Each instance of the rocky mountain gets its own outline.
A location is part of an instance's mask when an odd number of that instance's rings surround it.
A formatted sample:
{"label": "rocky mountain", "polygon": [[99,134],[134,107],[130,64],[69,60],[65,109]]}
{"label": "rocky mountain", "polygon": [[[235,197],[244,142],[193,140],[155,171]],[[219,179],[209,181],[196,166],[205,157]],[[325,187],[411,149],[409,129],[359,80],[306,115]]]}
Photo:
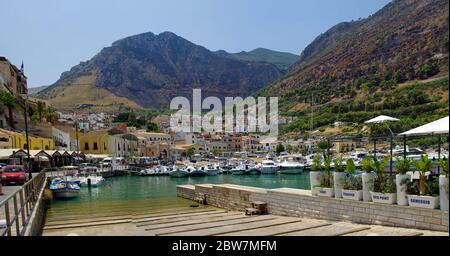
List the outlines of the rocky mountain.
{"label": "rocky mountain", "polygon": [[28,88],[28,93],[30,96],[34,96],[35,95],[41,91],[47,88],[49,86],[37,86],[39,87],[34,87]]}
{"label": "rocky mountain", "polygon": [[277,95],[284,104],[284,110],[298,111],[300,104],[309,103],[313,94],[316,103],[321,104],[346,98],[354,98],[361,93],[372,94],[378,90],[386,90],[391,86],[413,80],[448,74],[448,65],[449,5],[447,0],[394,0],[376,13],[365,19],[338,24],[316,38],[301,54],[299,59],[291,68],[287,76],[262,91],[262,95]]}
{"label": "rocky mountain", "polygon": [[214,52],[219,55],[233,58],[246,61],[265,62],[273,64],[281,70],[285,71],[289,69],[291,65],[297,62],[299,58],[299,56],[291,53],[275,51],[263,48],[258,48],[248,52],[243,51],[236,53],[229,53],[222,50]]}
{"label": "rocky mountain", "polygon": [[[348,131],[357,133],[364,128],[356,129],[353,124],[360,124],[376,115],[383,114],[401,118],[402,122],[395,124],[394,132],[399,132],[438,118],[448,114],[448,110],[449,20],[449,3],[445,0],[395,0],[367,18],[338,24],[319,36],[302,52],[298,61],[292,65],[286,76],[255,94],[266,96],[279,96],[279,108],[283,115],[296,116],[297,120],[281,128],[284,133],[303,133],[312,130],[343,134]],[[338,128],[333,125],[336,120],[350,125]],[[311,120],[312,107],[314,111],[313,127]]]}
{"label": "rocky mountain", "polygon": [[151,33],[145,33],[125,38],[115,42],[111,46],[107,47],[87,62],[83,62],[64,73],[56,83],[38,93],[38,97],[45,99],[59,108],[73,108],[80,104],[92,104],[100,108],[123,106],[154,108],[168,108],[171,98],[178,96],[192,97],[192,88],[201,88],[203,96],[247,96],[280,78],[282,74],[281,70],[271,63],[250,61],[222,56],[189,41],[170,32],[165,32],[158,35]]}

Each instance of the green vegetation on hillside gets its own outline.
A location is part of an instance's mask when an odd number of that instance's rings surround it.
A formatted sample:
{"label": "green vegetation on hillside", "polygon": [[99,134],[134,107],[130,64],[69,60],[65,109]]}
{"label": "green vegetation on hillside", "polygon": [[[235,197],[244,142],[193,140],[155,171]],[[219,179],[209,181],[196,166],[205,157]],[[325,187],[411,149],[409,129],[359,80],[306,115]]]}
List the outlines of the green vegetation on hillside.
{"label": "green vegetation on hillside", "polygon": [[244,51],[237,53],[232,54],[234,58],[246,61],[250,61],[265,62],[273,64],[282,70],[286,70],[298,60],[299,56],[291,53],[274,51],[267,49],[261,48],[257,48],[257,49],[247,52]]}
{"label": "green vegetation on hillside", "polygon": [[[391,124],[391,129],[395,132],[401,132],[448,115],[448,103],[449,77],[428,82],[417,83],[402,86],[398,86],[394,83],[390,84],[386,90],[368,91],[362,99],[351,98],[329,103],[323,104],[314,108],[314,129],[322,127],[330,126],[337,121],[351,123],[361,124],[369,119],[382,114],[400,118],[402,122],[396,122]],[[284,113],[287,115],[298,116],[299,119],[286,126],[282,127],[282,132],[302,132],[310,130],[311,108],[301,111]],[[345,94],[345,90],[337,93]]]}

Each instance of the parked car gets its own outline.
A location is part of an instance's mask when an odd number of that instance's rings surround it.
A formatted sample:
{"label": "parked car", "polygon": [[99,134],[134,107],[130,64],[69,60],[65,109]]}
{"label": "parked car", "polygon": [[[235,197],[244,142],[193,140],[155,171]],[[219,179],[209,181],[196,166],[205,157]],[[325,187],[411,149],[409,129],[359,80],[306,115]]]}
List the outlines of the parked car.
{"label": "parked car", "polygon": [[6,166],[2,168],[1,181],[2,185],[15,184],[22,185],[28,181],[28,176],[24,167],[20,165],[9,165],[11,166]]}

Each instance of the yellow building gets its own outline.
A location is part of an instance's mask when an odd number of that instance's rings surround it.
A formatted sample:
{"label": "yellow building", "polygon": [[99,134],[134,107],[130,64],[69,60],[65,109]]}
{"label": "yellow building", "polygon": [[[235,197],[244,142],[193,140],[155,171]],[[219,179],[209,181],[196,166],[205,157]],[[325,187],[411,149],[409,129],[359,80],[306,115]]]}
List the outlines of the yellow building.
{"label": "yellow building", "polygon": [[[26,136],[24,133],[20,133],[3,129],[0,129],[0,148],[6,149],[7,148],[26,149]],[[52,138],[37,137],[29,135],[29,140],[30,150],[54,150],[55,146],[54,147],[54,142]]]}
{"label": "yellow building", "polygon": [[[109,136],[106,130],[104,131],[92,131],[88,133],[80,133],[78,134],[79,142],[79,149],[82,153],[87,154],[108,154],[108,136]],[[71,137],[75,135],[71,133]]]}

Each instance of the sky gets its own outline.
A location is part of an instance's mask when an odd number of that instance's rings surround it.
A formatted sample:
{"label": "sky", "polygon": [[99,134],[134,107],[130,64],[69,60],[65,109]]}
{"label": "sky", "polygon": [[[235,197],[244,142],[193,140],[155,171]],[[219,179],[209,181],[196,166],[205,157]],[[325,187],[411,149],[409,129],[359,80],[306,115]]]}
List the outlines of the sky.
{"label": "sky", "polygon": [[386,0],[269,0],[111,0],[0,0],[0,15],[3,22],[0,28],[0,56],[4,56],[19,68],[24,61],[25,73],[28,78],[28,86],[33,87],[52,84],[58,79],[61,73],[68,70],[73,66],[89,59],[116,40],[139,33],[150,32],[157,34],[166,31],[171,31],[196,44],[201,45],[213,51],[221,49],[230,52],[248,51],[260,47],[298,54],[316,37],[338,23],[367,17],[380,9],[390,1]]}

